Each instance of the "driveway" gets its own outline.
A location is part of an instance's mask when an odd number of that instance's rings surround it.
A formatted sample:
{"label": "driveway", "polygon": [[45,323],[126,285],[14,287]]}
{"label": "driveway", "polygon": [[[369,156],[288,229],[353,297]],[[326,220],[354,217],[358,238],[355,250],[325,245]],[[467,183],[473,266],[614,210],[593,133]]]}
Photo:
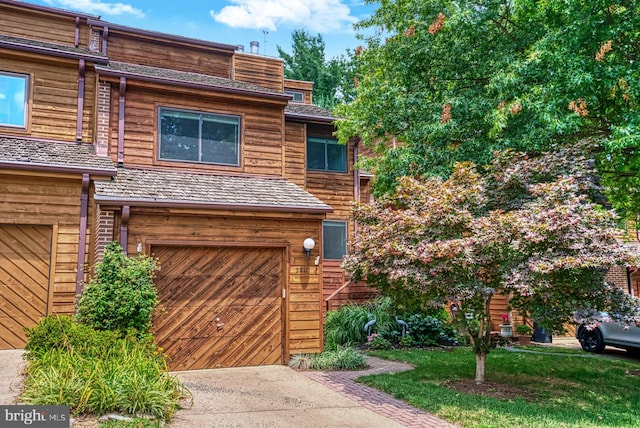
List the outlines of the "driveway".
{"label": "driveway", "polygon": [[[173,428],[278,427],[355,427],[370,428],[421,427],[434,428],[454,426],[434,416],[414,408],[403,402],[381,392],[355,382],[355,378],[371,373],[395,372],[410,369],[409,365],[370,358],[371,368],[365,371],[347,372],[298,372],[284,365],[175,372],[193,394],[193,405],[178,411],[169,426]],[[15,351],[0,351],[0,404],[15,404],[22,380],[20,373],[24,366],[21,350]],[[96,426],[82,422],[80,426]]]}

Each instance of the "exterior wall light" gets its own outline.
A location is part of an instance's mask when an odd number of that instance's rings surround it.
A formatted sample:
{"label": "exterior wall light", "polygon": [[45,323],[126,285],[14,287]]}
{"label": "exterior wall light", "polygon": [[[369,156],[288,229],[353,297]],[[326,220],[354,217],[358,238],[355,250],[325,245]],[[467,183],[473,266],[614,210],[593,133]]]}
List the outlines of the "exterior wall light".
{"label": "exterior wall light", "polygon": [[315,241],[311,238],[306,238],[303,243],[303,249],[306,254],[307,259],[311,258],[310,257],[311,250],[315,247]]}

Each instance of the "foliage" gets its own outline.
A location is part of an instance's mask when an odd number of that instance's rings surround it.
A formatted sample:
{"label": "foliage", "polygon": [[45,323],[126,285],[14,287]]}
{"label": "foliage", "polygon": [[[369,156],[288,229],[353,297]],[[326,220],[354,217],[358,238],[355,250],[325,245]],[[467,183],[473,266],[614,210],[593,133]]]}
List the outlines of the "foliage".
{"label": "foliage", "polygon": [[456,162],[469,161],[482,165],[489,162],[494,151],[509,148],[536,154],[560,144],[571,147],[578,140],[589,139],[598,144],[598,169],[613,205],[623,214],[640,212],[640,194],[635,191],[640,183],[640,116],[637,112],[640,101],[640,10],[634,1],[579,0],[553,1],[516,0],[428,0],[410,1],[393,0],[381,2],[373,15],[357,24],[357,28],[373,34],[355,52],[353,59],[357,84],[355,101],[339,107],[336,113],[343,118],[338,124],[341,142],[357,134],[365,144],[376,148],[377,160],[369,166],[376,175],[378,195],[395,189],[397,177],[428,175],[448,176]]}
{"label": "foliage", "polygon": [[[460,427],[485,427],[500,428],[523,427],[539,428],[556,427],[560,428],[633,427],[640,426],[640,391],[637,387],[638,362],[585,356],[585,352],[558,355],[559,347],[537,346],[538,352],[513,352],[498,348],[487,357],[487,376],[486,395],[456,391],[449,386],[461,381],[473,384],[474,358],[466,349],[458,348],[449,351],[397,350],[373,352],[375,356],[410,363],[417,368],[407,372],[359,377],[359,381],[388,393],[414,406],[435,414]],[[505,386],[515,391],[502,398],[492,398],[489,393]],[[595,379],[607,379],[603,382],[594,382]],[[521,396],[518,391],[527,394],[528,398]]]}
{"label": "foliage", "polygon": [[325,349],[334,350],[339,346],[345,346],[358,344],[366,342],[367,338],[367,332],[363,327],[370,321],[375,319],[376,321],[372,328],[371,332],[376,332],[382,335],[389,335],[393,330],[398,328],[396,321],[391,316],[392,300],[386,296],[363,304],[352,304],[346,305],[335,311],[328,312],[326,317],[324,329],[324,337]]}
{"label": "foliage", "polygon": [[550,331],[560,331],[564,323],[570,321],[576,310],[595,317],[595,308],[626,316],[628,321],[640,320],[637,301],[624,295],[622,290],[604,283],[605,270],[616,264],[634,264],[638,258],[637,251],[618,242],[615,215],[592,201],[589,196],[597,191],[590,168],[589,146],[577,145],[569,149],[559,149],[535,157],[508,151],[498,155],[483,175],[470,163],[457,164],[447,180],[434,177],[421,180],[406,177],[400,180],[394,193],[381,197],[376,203],[355,207],[353,216],[359,224],[359,232],[342,264],[354,280],[365,280],[370,284],[398,290],[407,289],[419,292],[436,307],[449,300],[459,305],[455,322],[470,338],[474,351],[479,358],[478,382],[484,377],[482,357],[495,345],[490,339],[490,302],[495,293],[511,295],[510,305],[522,313],[526,313]]}
{"label": "foliage", "polygon": [[282,50],[280,46],[277,47],[279,56],[284,59],[284,73],[286,78],[314,82],[313,95],[313,104],[331,110],[338,102],[352,99],[355,90],[353,86],[353,74],[350,60],[342,56],[325,61],[325,44],[322,35],[312,36],[303,29],[297,29],[292,34],[292,55]]}
{"label": "foliage", "polygon": [[413,335],[407,334],[405,336],[400,338],[398,342],[401,348],[406,349],[416,346],[416,342],[412,336]]}
{"label": "foliage", "polygon": [[368,337],[367,344],[368,342],[369,349],[374,350],[387,350],[393,348],[392,343],[387,339],[380,335],[376,334],[372,334],[372,335]]}
{"label": "foliage", "polygon": [[367,367],[366,358],[361,352],[354,348],[349,346],[343,347],[340,346],[335,349],[326,349],[321,353],[308,355],[306,354],[294,355],[289,362],[289,366],[298,370],[306,370],[310,369],[317,370],[359,370]]}
{"label": "foliage", "polygon": [[106,246],[102,262],[97,265],[95,275],[85,287],[79,298],[77,317],[80,322],[99,330],[111,330],[120,332],[124,337],[130,329],[135,329],[139,332],[144,333],[150,330],[152,323],[152,315],[157,302],[157,293],[153,282],[154,274],[159,268],[157,260],[153,258],[142,254],[135,257],[128,257],[124,255],[119,244],[112,242]]}
{"label": "foliage", "polygon": [[164,355],[158,352],[152,339],[148,337],[140,339],[132,335],[121,338],[114,332],[93,330],[90,326],[78,324],[69,317],[52,316],[42,320],[29,333],[26,347],[29,363],[25,373],[24,389],[20,398],[21,402],[30,404],[69,405],[73,414],[93,413],[98,415],[115,411],[132,415],[149,415],[162,420],[169,420],[178,408],[179,400],[189,393],[178,379],[168,373]]}
{"label": "foliage", "polygon": [[432,316],[424,316],[418,313],[410,316],[406,319],[408,325],[408,329],[417,344],[425,346],[435,346],[439,344],[443,338],[454,336],[455,334],[451,328],[447,326],[437,318]]}
{"label": "foliage", "polygon": [[530,335],[533,333],[533,329],[528,325],[524,324],[518,324],[515,329],[517,334],[522,335]]}

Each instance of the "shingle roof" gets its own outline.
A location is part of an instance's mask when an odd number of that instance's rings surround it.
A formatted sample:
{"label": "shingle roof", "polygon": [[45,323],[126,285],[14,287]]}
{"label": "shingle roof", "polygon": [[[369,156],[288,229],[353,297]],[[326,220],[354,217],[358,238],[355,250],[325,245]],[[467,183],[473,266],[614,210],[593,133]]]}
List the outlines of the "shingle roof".
{"label": "shingle roof", "polygon": [[218,208],[265,210],[314,212],[318,213],[331,212],[332,208],[311,194],[284,178],[271,178],[247,176],[216,175],[185,172],[162,171],[128,168],[119,168],[117,176],[109,181],[95,181],[95,198],[97,202],[106,203],[152,206],[172,206],[185,205]]}
{"label": "shingle roof", "polygon": [[129,75],[135,77],[166,81],[167,83],[182,84],[195,84],[206,87],[217,88],[227,88],[232,90],[272,96],[278,96],[285,100],[289,97],[285,93],[243,82],[235,81],[230,79],[214,76],[190,72],[126,63],[112,61],[107,65],[95,65],[97,71],[104,74],[125,75]]}
{"label": "shingle roof", "polygon": [[303,119],[313,119],[332,122],[339,118],[334,116],[331,111],[311,104],[295,103],[290,102],[285,108],[285,115],[292,117],[299,117]]}
{"label": "shingle roof", "polygon": [[73,46],[54,44],[52,43],[27,39],[5,35],[0,35],[0,46],[14,49],[45,53],[57,56],[76,58],[84,58],[99,62],[108,62],[107,56],[99,52],[94,52],[84,48],[77,48]]}
{"label": "shingle roof", "polygon": [[71,142],[67,143],[54,141],[0,136],[0,167],[7,168],[38,170],[48,170],[78,172],[85,172],[112,175],[116,173],[115,165],[109,157],[96,155],[93,151],[93,146]]}

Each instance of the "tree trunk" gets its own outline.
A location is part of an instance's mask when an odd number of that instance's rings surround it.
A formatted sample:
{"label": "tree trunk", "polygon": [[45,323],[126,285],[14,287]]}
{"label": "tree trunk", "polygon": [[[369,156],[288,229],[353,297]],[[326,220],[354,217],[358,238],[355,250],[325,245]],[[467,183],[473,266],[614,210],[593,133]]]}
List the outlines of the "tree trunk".
{"label": "tree trunk", "polygon": [[487,353],[480,353],[476,355],[476,367],[475,382],[478,384],[485,382],[485,373],[486,357]]}

